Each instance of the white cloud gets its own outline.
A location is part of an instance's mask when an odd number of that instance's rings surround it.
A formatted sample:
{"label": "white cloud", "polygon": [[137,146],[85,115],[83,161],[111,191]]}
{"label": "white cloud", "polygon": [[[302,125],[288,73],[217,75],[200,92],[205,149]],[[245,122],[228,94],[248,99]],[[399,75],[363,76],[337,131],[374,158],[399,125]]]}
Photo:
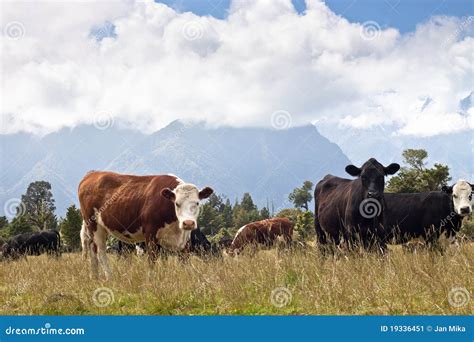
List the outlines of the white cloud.
{"label": "white cloud", "polygon": [[[281,109],[291,113],[294,126],[325,118],[349,126],[394,125],[400,134],[429,135],[473,128],[473,110],[460,112],[459,101],[471,93],[474,74],[472,64],[473,20],[439,16],[418,26],[414,33],[403,35],[391,28],[380,30],[375,37],[365,37],[362,24],[352,23],[336,15],[322,2],[309,0],[305,15],[298,15],[289,0],[262,0],[258,1],[236,1],[231,5],[229,17],[224,20],[177,12],[167,6],[151,2],[92,2],[4,3],[1,17],[2,77],[2,132],[27,131],[44,132],[81,123],[93,123],[98,113],[114,115],[114,122],[131,125],[143,130],[155,130],[177,118],[206,120],[212,125],[271,126],[271,113]],[[107,21],[114,24],[116,36],[97,42],[90,32]],[[4,28],[11,22],[22,23],[25,34],[19,39],[11,39]]]}

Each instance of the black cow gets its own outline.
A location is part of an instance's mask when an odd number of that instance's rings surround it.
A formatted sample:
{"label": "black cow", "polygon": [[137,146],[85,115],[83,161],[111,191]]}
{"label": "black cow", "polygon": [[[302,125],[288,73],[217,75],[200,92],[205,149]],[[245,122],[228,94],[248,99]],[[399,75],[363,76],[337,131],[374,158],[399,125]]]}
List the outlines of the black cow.
{"label": "black cow", "polygon": [[394,174],[400,169],[399,164],[393,163],[385,167],[372,157],[359,168],[353,165],[349,165],[345,168],[346,172],[358,179],[353,180],[345,179],[331,175],[325,176],[317,185],[314,192],[315,206],[315,228],[319,243],[322,247],[328,243],[328,239],[338,246],[342,237],[349,246],[354,246],[361,242],[364,248],[369,249],[376,247],[385,249],[384,217],[383,212],[385,208],[384,197],[385,176]]}
{"label": "black cow", "polygon": [[131,254],[138,253],[139,250],[145,250],[145,243],[143,242],[138,243],[134,244],[124,242],[120,240],[117,240],[106,248],[107,253],[117,254],[119,256],[124,256],[128,254]]}
{"label": "black cow", "polygon": [[12,238],[2,246],[2,254],[3,258],[8,258],[15,259],[21,256],[34,255],[39,255],[43,253],[47,253],[51,255],[60,256],[60,237],[59,232],[52,230],[48,231],[32,232],[17,235]]}
{"label": "black cow", "polygon": [[472,210],[470,202],[472,198],[472,192],[474,187],[467,182],[460,180],[453,186],[449,187],[445,186],[441,191],[437,191],[418,193],[386,193],[384,197],[387,204],[387,209],[385,212],[387,226],[391,233],[388,237],[390,243],[405,243],[414,238],[423,238],[429,246],[436,242],[441,235],[445,233],[447,237],[452,237],[460,230],[463,218],[470,214]]}
{"label": "black cow", "polygon": [[207,255],[215,255],[219,254],[220,250],[219,246],[214,244],[209,241],[199,228],[191,231],[191,241],[189,251],[202,256]]}

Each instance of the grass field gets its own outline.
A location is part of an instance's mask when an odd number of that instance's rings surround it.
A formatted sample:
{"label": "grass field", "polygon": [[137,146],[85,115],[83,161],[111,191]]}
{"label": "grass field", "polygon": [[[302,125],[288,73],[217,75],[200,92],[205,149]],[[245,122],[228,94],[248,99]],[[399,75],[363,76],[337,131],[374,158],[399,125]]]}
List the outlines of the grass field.
{"label": "grass field", "polygon": [[89,275],[90,263],[82,260],[80,254],[65,254],[57,259],[45,255],[6,263],[0,263],[0,314],[121,314],[128,315],[155,314],[162,315],[219,314],[279,314],[442,314],[452,315],[473,313],[473,302],[470,298],[474,288],[473,264],[474,256],[474,244],[465,244],[460,246],[450,246],[443,255],[428,251],[408,252],[396,247],[385,257],[367,253],[326,257],[321,255],[312,248],[307,250],[279,252],[275,250],[258,252],[255,256],[244,255],[234,258],[214,258],[206,260],[195,257],[183,262],[174,257],[158,260],[153,277],[149,276],[147,259],[143,257],[132,256],[125,258],[109,256],[114,275],[110,281],[91,281]]}

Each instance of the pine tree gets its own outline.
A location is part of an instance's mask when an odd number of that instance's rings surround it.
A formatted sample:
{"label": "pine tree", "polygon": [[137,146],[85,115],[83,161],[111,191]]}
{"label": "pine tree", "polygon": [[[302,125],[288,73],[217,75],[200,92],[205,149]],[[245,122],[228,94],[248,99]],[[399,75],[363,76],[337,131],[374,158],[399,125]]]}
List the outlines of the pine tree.
{"label": "pine tree", "polygon": [[251,196],[250,193],[244,193],[242,200],[240,206],[241,204],[242,209],[248,212],[253,211],[251,210],[256,210],[256,205],[255,205]]}
{"label": "pine tree", "polygon": [[198,225],[202,232],[207,235],[211,233],[214,229],[213,223],[217,215],[217,213],[215,209],[209,204],[211,203],[206,203],[201,206],[201,207],[198,219]]}
{"label": "pine tree", "polygon": [[260,218],[262,219],[266,219],[270,218],[270,213],[267,207],[263,207],[260,211]]}
{"label": "pine tree", "polygon": [[74,204],[67,208],[66,216],[61,222],[59,226],[61,235],[65,245],[67,245],[70,249],[75,250],[79,249],[81,245],[80,236],[80,232],[82,224],[82,218],[79,208],[78,210]]}
{"label": "pine tree", "polygon": [[34,231],[33,227],[32,227],[26,214],[23,214],[18,216],[14,218],[10,224],[8,226],[8,233],[9,237],[12,237],[16,235]]}
{"label": "pine tree", "polygon": [[227,199],[224,205],[223,212],[222,210],[223,223],[226,228],[229,228],[233,226],[233,222],[232,211],[233,209],[229,199]]}
{"label": "pine tree", "polygon": [[[7,217],[5,216],[1,216],[0,219],[0,238],[5,238],[9,236],[9,231],[8,227],[9,223]],[[1,243],[3,241],[0,241],[0,245]]]}
{"label": "pine tree", "polygon": [[7,227],[9,222],[8,221],[8,220],[6,216],[0,216],[0,230],[5,228]]}

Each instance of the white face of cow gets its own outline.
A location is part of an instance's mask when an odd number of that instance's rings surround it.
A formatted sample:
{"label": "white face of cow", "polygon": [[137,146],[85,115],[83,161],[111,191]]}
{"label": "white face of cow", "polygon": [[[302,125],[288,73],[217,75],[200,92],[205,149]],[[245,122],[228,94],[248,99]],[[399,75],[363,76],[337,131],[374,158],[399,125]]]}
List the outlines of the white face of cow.
{"label": "white face of cow", "polygon": [[197,221],[199,213],[199,207],[200,201],[209,197],[213,192],[212,188],[206,187],[199,191],[195,185],[191,184],[180,184],[173,190],[166,188],[161,191],[162,196],[170,200],[174,203],[176,216],[178,219],[180,229],[187,230],[192,230],[197,228]]}
{"label": "white face of cow", "polygon": [[446,187],[442,190],[452,194],[453,205],[456,213],[461,216],[465,216],[469,215],[472,211],[472,207],[471,203],[472,197],[472,193],[474,189],[472,185],[467,182],[463,180],[459,180],[453,187]]}

